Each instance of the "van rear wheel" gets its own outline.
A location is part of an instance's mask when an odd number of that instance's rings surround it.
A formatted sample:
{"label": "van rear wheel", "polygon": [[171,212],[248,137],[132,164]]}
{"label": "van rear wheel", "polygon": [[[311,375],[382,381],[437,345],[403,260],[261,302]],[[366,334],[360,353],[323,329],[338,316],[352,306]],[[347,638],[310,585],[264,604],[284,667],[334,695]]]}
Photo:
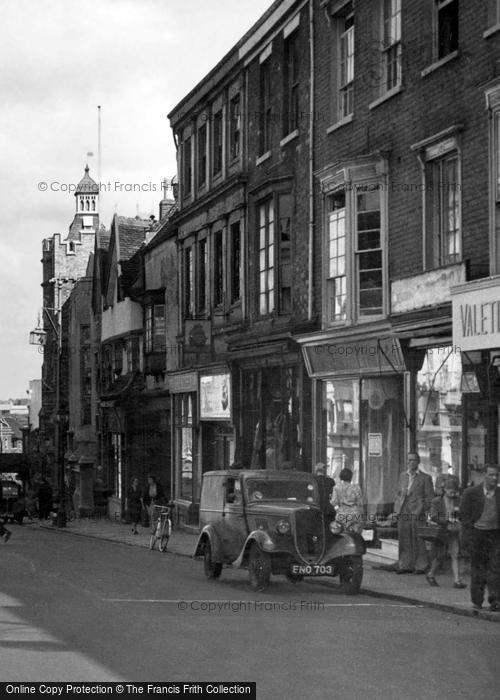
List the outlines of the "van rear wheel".
{"label": "van rear wheel", "polygon": [[207,541],[204,547],[204,569],[207,579],[217,579],[220,577],[222,570],[222,563],[214,562],[212,558],[212,555],[210,543]]}

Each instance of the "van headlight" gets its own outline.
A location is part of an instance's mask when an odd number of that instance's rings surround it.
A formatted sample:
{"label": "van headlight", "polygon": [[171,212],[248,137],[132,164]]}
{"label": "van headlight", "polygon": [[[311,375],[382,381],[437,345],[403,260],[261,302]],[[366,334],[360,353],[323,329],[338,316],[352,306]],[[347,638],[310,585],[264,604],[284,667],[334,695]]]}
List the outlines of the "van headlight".
{"label": "van headlight", "polygon": [[342,524],[337,521],[333,521],[329,523],[329,528],[332,534],[336,535],[340,534],[343,530],[344,529]]}
{"label": "van headlight", "polygon": [[290,530],[290,523],[286,520],[281,520],[277,523],[276,528],[277,532],[282,535],[288,533]]}

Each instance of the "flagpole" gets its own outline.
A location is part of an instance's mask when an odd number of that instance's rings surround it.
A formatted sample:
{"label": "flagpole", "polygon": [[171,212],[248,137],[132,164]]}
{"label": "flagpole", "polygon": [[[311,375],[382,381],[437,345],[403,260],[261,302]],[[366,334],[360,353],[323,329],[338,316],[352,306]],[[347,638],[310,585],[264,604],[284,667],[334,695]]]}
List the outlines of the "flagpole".
{"label": "flagpole", "polygon": [[102,106],[98,105],[98,174],[97,172],[98,178],[99,192],[100,194],[101,172],[101,107]]}

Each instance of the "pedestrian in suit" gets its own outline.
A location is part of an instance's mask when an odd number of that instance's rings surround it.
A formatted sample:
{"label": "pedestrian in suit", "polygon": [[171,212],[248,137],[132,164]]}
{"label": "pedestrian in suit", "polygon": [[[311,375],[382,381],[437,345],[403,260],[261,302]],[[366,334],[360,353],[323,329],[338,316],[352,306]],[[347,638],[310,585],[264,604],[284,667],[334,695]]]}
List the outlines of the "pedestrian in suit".
{"label": "pedestrian in suit", "polygon": [[427,552],[424,541],[417,537],[416,530],[418,524],[424,520],[434,494],[431,477],[418,469],[420,458],[417,452],[409,452],[407,459],[407,470],[400,475],[399,484],[394,506],[394,513],[397,517],[398,527],[399,552],[398,563],[396,570],[397,574],[414,573],[425,574],[428,566]]}
{"label": "pedestrian in suit", "polygon": [[491,610],[495,612],[500,611],[500,489],[498,485],[499,471],[499,465],[489,465],[486,469],[483,483],[466,489],[462,497],[460,513],[463,531],[463,546],[470,552],[471,560],[471,598],[474,610],[480,610],[483,604],[486,586],[488,590],[488,600]]}
{"label": "pedestrian in suit", "polygon": [[139,485],[139,480],[136,476],[132,477],[130,486],[127,493],[127,508],[130,520],[132,521],[132,534],[138,534],[137,526],[141,519],[142,503],[142,494]]}
{"label": "pedestrian in suit", "polygon": [[335,513],[334,509],[330,502],[331,497],[335,482],[332,478],[326,475],[326,471],[324,463],[318,462],[315,467],[315,474],[318,485],[319,491],[320,507],[325,516],[329,516],[334,517]]}

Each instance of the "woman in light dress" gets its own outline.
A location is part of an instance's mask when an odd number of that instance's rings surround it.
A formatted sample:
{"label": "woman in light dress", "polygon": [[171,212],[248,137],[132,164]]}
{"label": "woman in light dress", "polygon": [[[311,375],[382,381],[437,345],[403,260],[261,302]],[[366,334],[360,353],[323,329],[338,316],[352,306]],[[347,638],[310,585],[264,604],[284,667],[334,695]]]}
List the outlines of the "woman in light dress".
{"label": "woman in light dress", "polygon": [[340,484],[334,487],[331,499],[331,503],[336,511],[336,521],[342,524],[347,529],[359,533],[363,530],[364,524],[364,501],[361,489],[358,484],[352,484],[353,471],[346,467],[341,470],[339,475],[340,479]]}

